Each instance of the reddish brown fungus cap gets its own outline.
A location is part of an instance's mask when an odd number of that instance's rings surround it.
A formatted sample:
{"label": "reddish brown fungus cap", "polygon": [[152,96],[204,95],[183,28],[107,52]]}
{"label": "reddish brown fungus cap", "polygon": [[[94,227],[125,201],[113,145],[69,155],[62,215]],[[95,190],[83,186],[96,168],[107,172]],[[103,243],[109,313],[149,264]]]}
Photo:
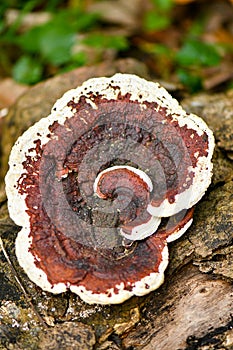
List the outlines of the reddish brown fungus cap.
{"label": "reddish brown fungus cap", "polygon": [[212,133],[202,119],[192,114],[187,114],[160,84],[146,81],[134,75],[117,74],[112,77],[91,79],[76,89],[68,91],[54,106],[50,115],[42,119],[23,134],[17,141],[12,150],[9,162],[10,168],[6,177],[6,187],[10,216],[21,228],[16,241],[16,253],[20,264],[31,279],[43,289],[55,293],[65,292],[69,288],[88,303],[120,303],[134,295],[143,295],[159,287],[163,281],[165,269],[168,263],[167,243],[178,238],[188,229],[192,221],[193,205],[201,199],[211,181],[214,140]]}

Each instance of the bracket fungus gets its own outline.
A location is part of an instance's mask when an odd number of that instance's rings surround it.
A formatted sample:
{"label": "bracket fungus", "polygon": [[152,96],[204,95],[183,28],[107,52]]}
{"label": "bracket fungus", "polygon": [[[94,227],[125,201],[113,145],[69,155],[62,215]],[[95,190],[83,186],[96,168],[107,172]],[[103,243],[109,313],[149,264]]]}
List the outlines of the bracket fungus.
{"label": "bracket fungus", "polygon": [[31,280],[44,290],[59,294],[69,289],[87,302],[104,304],[120,303],[134,295],[142,296],[159,287],[164,279],[164,272],[168,263],[168,252],[167,243],[179,238],[191,225],[194,205],[200,200],[211,182],[214,141],[213,135],[203,120],[195,115],[186,113],[174,98],[160,85],[129,74],[117,74],[109,78],[95,78],[84,82],[82,86],[67,92],[55,103],[50,115],[29,128],[16,142],[10,155],[9,170],[6,176],[6,187],[10,216],[21,229],[16,240],[16,254],[19,262]]}

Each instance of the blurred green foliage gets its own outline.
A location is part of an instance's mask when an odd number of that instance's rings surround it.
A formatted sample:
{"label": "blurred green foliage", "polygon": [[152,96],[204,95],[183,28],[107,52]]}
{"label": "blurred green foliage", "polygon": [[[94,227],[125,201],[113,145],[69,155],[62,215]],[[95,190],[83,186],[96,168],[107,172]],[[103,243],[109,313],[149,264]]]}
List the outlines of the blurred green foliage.
{"label": "blurred green foliage", "polygon": [[202,81],[200,73],[202,67],[209,67],[218,65],[221,61],[221,57],[218,48],[214,45],[201,41],[195,36],[189,35],[184,41],[182,46],[175,56],[175,61],[177,65],[176,72],[179,78],[180,82],[184,85],[188,87],[191,92],[195,92],[201,90],[202,86]]}
{"label": "blurred green foliage", "polygon": [[83,41],[86,45],[97,48],[101,49],[104,48],[111,48],[119,50],[126,50],[129,46],[128,41],[125,37],[117,35],[112,36],[100,34],[101,33],[92,33],[86,37]]}
{"label": "blurred green foliage", "polygon": [[72,52],[72,48],[76,41],[77,33],[88,30],[96,23],[96,16],[92,14],[85,14],[85,16],[79,11],[73,11],[63,10],[46,23],[42,25],[34,27],[25,33],[19,36],[16,40],[16,44],[25,52],[29,54],[38,54],[38,58],[42,63],[49,63],[56,66],[62,65],[73,61]]}
{"label": "blurred green foliage", "polygon": [[12,75],[16,81],[29,84],[33,84],[41,80],[42,78],[42,64],[32,57],[30,56],[22,55],[17,61],[13,67]]}
{"label": "blurred green foliage", "polygon": [[171,19],[170,12],[173,6],[174,5],[173,0],[153,0],[151,1],[153,6],[151,10],[146,13],[144,17],[144,29],[147,30],[161,30],[167,28],[171,23]]}
{"label": "blurred green foliage", "polygon": [[[220,63],[222,58],[221,53],[223,47],[216,45],[207,43],[202,40],[201,37],[204,31],[205,21],[201,15],[200,17],[194,20],[187,33],[184,34],[178,50],[173,48],[168,45],[161,43],[156,43],[148,45],[148,49],[145,50],[154,56],[157,63],[158,61],[163,71],[163,78],[168,79],[172,69],[172,67],[178,79],[183,85],[187,87],[190,92],[195,92],[202,89],[202,79],[201,72],[203,68],[207,67],[216,66]],[[174,25],[173,20],[172,11],[174,7],[174,0],[151,0],[153,5],[152,9],[144,16],[144,26],[145,30],[153,34],[157,31],[164,32],[164,36],[169,36],[169,29],[171,34]]]}
{"label": "blurred green foliage", "polygon": [[[10,2],[14,8],[20,9],[20,13],[17,19],[10,27],[6,27],[4,20],[4,13],[8,7],[5,0],[1,5],[0,9],[2,15],[0,21],[0,48],[8,48],[12,47],[15,53],[15,61],[13,65],[12,72],[13,78],[20,83],[31,84],[38,82],[44,78],[46,67],[54,67],[56,72],[65,71],[87,64],[89,60],[85,51],[75,52],[75,46],[81,46],[86,45],[100,50],[109,49],[120,51],[128,48],[128,39],[120,35],[104,35],[98,32],[100,19],[98,14],[85,12],[82,1],[78,1],[79,6],[59,8],[59,4],[65,4],[61,1],[44,2],[37,0],[30,1]],[[31,11],[42,7],[42,11],[49,11],[51,14],[51,19],[44,24],[35,26],[23,33],[18,33],[18,29],[21,23],[23,16]],[[0,64],[4,65],[7,60],[8,51],[0,50]],[[5,65],[6,68],[10,65]]]}
{"label": "blurred green foliage", "polygon": [[[44,1],[40,0],[21,1],[13,0],[2,0],[0,4],[0,69],[12,75],[15,80],[22,83],[33,84],[42,80],[51,75],[81,66],[95,62],[102,59],[108,50],[112,50],[118,55],[131,56],[135,49],[132,41],[133,36],[109,34],[107,25],[103,22],[101,14],[86,11],[85,0],[71,0],[67,2],[59,0]],[[159,66],[161,79],[169,79],[171,73],[176,75],[181,83],[188,87],[190,91],[194,92],[202,89],[202,81],[201,72],[202,68],[219,65],[221,58],[219,47],[204,42],[201,38],[205,21],[201,18],[194,20],[188,32],[183,35],[178,49],[160,41],[145,41],[144,45],[139,44],[136,50],[142,52],[135,57],[146,54],[150,55],[155,65]],[[142,37],[148,35],[156,38],[156,33],[166,33],[175,25],[173,13],[175,4],[173,0],[148,0],[151,7],[142,14],[142,18],[139,22],[137,32]],[[43,24],[35,26],[26,31],[19,30],[25,15],[29,13],[39,11],[47,12],[51,15],[51,19]],[[10,26],[6,25],[5,14],[9,8],[19,9],[18,16]]]}
{"label": "blurred green foliage", "polygon": [[203,42],[195,38],[190,37],[186,40],[180,50],[177,54],[176,56],[176,60],[179,65],[187,67],[195,65],[204,66],[213,66],[219,64],[220,60],[220,55],[216,47],[213,45],[206,43]]}

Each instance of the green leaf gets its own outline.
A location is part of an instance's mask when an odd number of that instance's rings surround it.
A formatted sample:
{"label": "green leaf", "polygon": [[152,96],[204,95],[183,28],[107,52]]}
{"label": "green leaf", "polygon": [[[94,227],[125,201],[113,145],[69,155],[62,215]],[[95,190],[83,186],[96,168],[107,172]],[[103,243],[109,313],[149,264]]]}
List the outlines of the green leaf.
{"label": "green leaf", "polygon": [[38,53],[40,49],[40,43],[41,37],[43,34],[43,26],[36,26],[26,32],[17,38],[17,44],[25,51],[29,53]]}
{"label": "green leaf", "polygon": [[197,19],[191,24],[191,26],[188,32],[189,38],[193,38],[197,37],[201,35],[205,32],[205,24],[206,26],[205,20],[201,17]]}
{"label": "green leaf", "polygon": [[96,21],[96,15],[83,14],[76,11],[63,10],[54,16],[52,20],[42,25],[33,28],[22,35],[18,38],[17,43],[22,49],[28,53],[39,54],[45,62],[47,62],[56,66],[68,63],[71,59],[71,51],[76,39],[77,31],[86,30]]}
{"label": "green leaf", "polygon": [[4,30],[5,28],[5,21],[0,19],[0,33],[1,35]]}
{"label": "green leaf", "polygon": [[78,67],[84,66],[88,61],[88,60],[87,56],[85,52],[77,52],[79,53],[75,53],[72,57],[72,61],[63,67],[59,70],[60,73],[67,72],[74,69]]}
{"label": "green leaf", "polygon": [[99,17],[98,15],[94,13],[88,13],[79,11],[81,10],[75,9],[63,9],[63,10],[57,13],[49,23],[52,26],[59,27],[57,26],[62,26],[68,28],[72,31],[78,32],[82,31],[86,31],[90,29],[96,24],[97,20]]}
{"label": "green leaf", "polygon": [[75,31],[81,32],[90,30],[95,25],[96,25],[98,18],[99,20],[99,15],[98,15],[94,13],[81,13],[76,11],[71,13],[72,15],[70,19],[70,14],[68,14],[68,16],[67,20],[70,21],[70,24]]}
{"label": "green leaf", "polygon": [[162,11],[168,11],[173,7],[174,1],[172,0],[152,0],[153,4],[159,9]]}
{"label": "green leaf", "polygon": [[78,52],[72,55],[72,60],[73,64],[72,62],[73,67],[77,67],[82,66],[86,64],[88,60],[87,56],[85,52],[79,51],[81,52]]}
{"label": "green leaf", "polygon": [[173,55],[173,51],[167,46],[163,44],[154,44],[151,50],[151,52],[159,56],[161,56],[172,57]]}
{"label": "green leaf", "polygon": [[33,84],[41,80],[42,74],[42,67],[41,63],[29,56],[22,56],[16,63],[13,68],[13,78],[17,81],[21,83],[28,84]]}
{"label": "green leaf", "polygon": [[100,34],[102,33],[95,33],[93,34],[89,34],[83,41],[83,43],[89,46],[101,49],[112,48],[118,50],[125,50],[129,47],[128,42],[126,38],[122,36],[117,35],[115,36],[111,35],[111,36]]}
{"label": "green leaf", "polygon": [[219,64],[220,60],[220,56],[215,46],[207,43],[205,43],[196,39],[189,39],[189,40],[185,42],[183,47],[181,49],[177,54],[176,56],[176,60],[180,65],[185,66],[197,65],[202,66],[213,66]]}
{"label": "green leaf", "polygon": [[63,64],[69,61],[71,57],[71,49],[75,41],[75,32],[66,27],[68,26],[53,25],[52,26],[50,22],[42,26],[35,27],[23,35],[19,38],[18,42],[23,50],[29,53],[34,53],[38,54],[47,62],[51,64],[58,65]]}
{"label": "green leaf", "polygon": [[189,91],[193,93],[198,91],[202,89],[202,81],[200,77],[191,73],[186,70],[180,69],[179,68],[176,72],[178,76],[181,83],[187,87]]}
{"label": "green leaf", "polygon": [[45,60],[52,64],[57,65],[63,64],[69,61],[71,57],[71,49],[75,41],[75,33],[70,31],[69,29],[64,27],[46,26],[43,31],[43,35],[40,36],[39,44],[39,48],[42,56]]}
{"label": "green leaf", "polygon": [[149,31],[153,31],[166,29],[170,24],[170,18],[167,16],[156,13],[158,12],[152,11],[154,12],[150,12],[146,13],[144,20],[144,28]]}

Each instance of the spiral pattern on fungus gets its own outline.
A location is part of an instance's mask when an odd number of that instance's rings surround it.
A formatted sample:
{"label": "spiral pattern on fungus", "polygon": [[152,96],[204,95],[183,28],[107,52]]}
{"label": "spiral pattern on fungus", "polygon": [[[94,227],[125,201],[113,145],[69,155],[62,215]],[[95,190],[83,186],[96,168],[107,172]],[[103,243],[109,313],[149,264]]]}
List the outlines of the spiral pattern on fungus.
{"label": "spiral pattern on fungus", "polygon": [[16,253],[20,264],[32,280],[44,289],[54,293],[61,293],[69,288],[88,303],[121,303],[133,295],[143,295],[157,288],[163,281],[165,269],[168,263],[167,243],[180,237],[192,223],[193,206],[204,194],[211,181],[212,167],[211,159],[214,146],[213,135],[201,118],[194,115],[188,115],[170,95],[159,85],[132,75],[117,74],[113,77],[90,79],[80,87],[69,91],[55,104],[50,115],[36,123],[19,138],[12,150],[9,163],[10,168],[6,178],[9,211],[13,220],[22,227],[16,241]]}

